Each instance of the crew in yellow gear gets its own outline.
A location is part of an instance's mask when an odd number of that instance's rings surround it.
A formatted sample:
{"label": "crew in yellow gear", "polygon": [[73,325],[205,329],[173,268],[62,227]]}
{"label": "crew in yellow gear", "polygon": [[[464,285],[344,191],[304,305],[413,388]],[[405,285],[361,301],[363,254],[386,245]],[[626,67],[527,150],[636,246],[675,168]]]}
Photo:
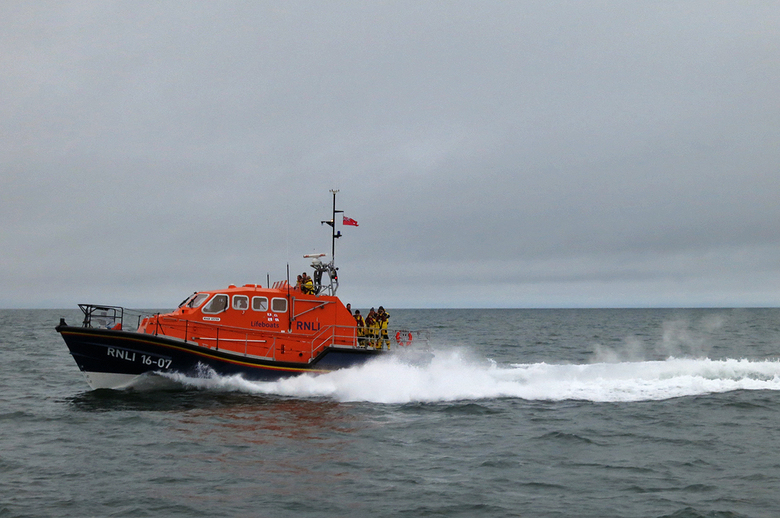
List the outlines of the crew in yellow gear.
{"label": "crew in yellow gear", "polygon": [[388,350],[390,350],[390,343],[388,335],[389,313],[385,311],[386,310],[381,305],[378,310],[378,318],[377,318],[381,332],[380,348],[385,344]]}
{"label": "crew in yellow gear", "polygon": [[377,314],[372,307],[365,321],[366,325],[366,332],[369,339],[369,345],[376,348],[379,328],[379,322],[377,318]]}
{"label": "crew in yellow gear", "polygon": [[355,310],[354,317],[356,321],[357,329],[358,344],[363,347],[365,347],[365,328],[366,324],[359,310]]}
{"label": "crew in yellow gear", "polygon": [[301,289],[304,294],[310,294],[314,292],[313,287],[313,282],[311,278],[304,272],[301,277]]}

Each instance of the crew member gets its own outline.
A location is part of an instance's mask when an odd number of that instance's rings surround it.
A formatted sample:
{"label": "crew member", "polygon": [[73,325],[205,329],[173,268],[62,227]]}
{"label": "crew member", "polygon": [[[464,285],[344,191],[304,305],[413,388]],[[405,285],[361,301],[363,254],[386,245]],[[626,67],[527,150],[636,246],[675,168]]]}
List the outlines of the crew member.
{"label": "crew member", "polygon": [[382,305],[378,310],[378,323],[381,330],[381,339],[380,348],[382,344],[386,344],[387,349],[390,350],[390,343],[388,335],[389,313],[386,312]]}
{"label": "crew member", "polygon": [[309,294],[313,293],[313,282],[311,278],[304,272],[301,277],[302,285],[302,290],[304,294]]}
{"label": "crew member", "polygon": [[365,328],[366,324],[359,310],[355,310],[354,318],[355,318],[357,329],[358,342],[361,347],[365,347]]}
{"label": "crew member", "polygon": [[377,343],[376,343],[378,324],[374,308],[371,308],[365,320],[366,328],[366,334],[368,338],[369,343],[372,347],[376,347]]}

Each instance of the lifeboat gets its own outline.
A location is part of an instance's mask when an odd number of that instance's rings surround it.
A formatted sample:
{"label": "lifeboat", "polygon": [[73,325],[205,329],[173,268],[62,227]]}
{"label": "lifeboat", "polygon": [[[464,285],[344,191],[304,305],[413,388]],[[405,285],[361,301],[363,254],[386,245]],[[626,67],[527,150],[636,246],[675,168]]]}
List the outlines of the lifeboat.
{"label": "lifeboat", "polygon": [[357,326],[352,314],[336,295],[338,284],[337,269],[334,264],[335,240],[342,235],[336,229],[335,190],[333,194],[333,219],[321,222],[332,227],[333,248],[330,263],[323,263],[323,254],[308,255],[313,271],[310,282],[292,286],[288,279],[269,285],[249,284],[193,293],[172,312],[138,316],[135,324],[131,312],[120,306],[79,304],[85,318],[80,326],[70,326],[62,318],[56,329],[64,340],[78,366],[93,389],[105,388],[118,389],[135,386],[139,378],[169,373],[177,373],[191,377],[239,375],[251,381],[269,381],[305,373],[322,373],[360,364],[414,342],[428,342],[425,331],[399,331],[383,329],[367,332]]}

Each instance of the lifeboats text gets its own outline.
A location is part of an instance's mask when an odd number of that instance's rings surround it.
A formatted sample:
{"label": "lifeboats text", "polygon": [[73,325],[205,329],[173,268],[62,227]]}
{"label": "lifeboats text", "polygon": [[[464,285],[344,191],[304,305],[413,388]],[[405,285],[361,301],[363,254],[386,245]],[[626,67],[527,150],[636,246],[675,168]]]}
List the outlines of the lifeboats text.
{"label": "lifeboats text", "polygon": [[265,322],[254,320],[256,321],[251,321],[251,326],[253,327],[268,328],[276,329],[280,328],[280,327],[279,323],[275,322]]}

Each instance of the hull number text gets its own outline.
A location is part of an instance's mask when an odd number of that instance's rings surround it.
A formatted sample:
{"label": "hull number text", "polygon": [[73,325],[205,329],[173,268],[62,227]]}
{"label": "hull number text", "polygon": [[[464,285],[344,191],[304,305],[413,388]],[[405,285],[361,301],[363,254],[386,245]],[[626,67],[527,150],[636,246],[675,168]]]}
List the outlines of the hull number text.
{"label": "hull number text", "polygon": [[132,362],[140,362],[144,365],[149,366],[154,366],[161,369],[166,369],[170,367],[173,360],[160,357],[152,356],[144,354],[138,354],[134,351],[130,351],[122,349],[108,347],[107,350],[107,356]]}

